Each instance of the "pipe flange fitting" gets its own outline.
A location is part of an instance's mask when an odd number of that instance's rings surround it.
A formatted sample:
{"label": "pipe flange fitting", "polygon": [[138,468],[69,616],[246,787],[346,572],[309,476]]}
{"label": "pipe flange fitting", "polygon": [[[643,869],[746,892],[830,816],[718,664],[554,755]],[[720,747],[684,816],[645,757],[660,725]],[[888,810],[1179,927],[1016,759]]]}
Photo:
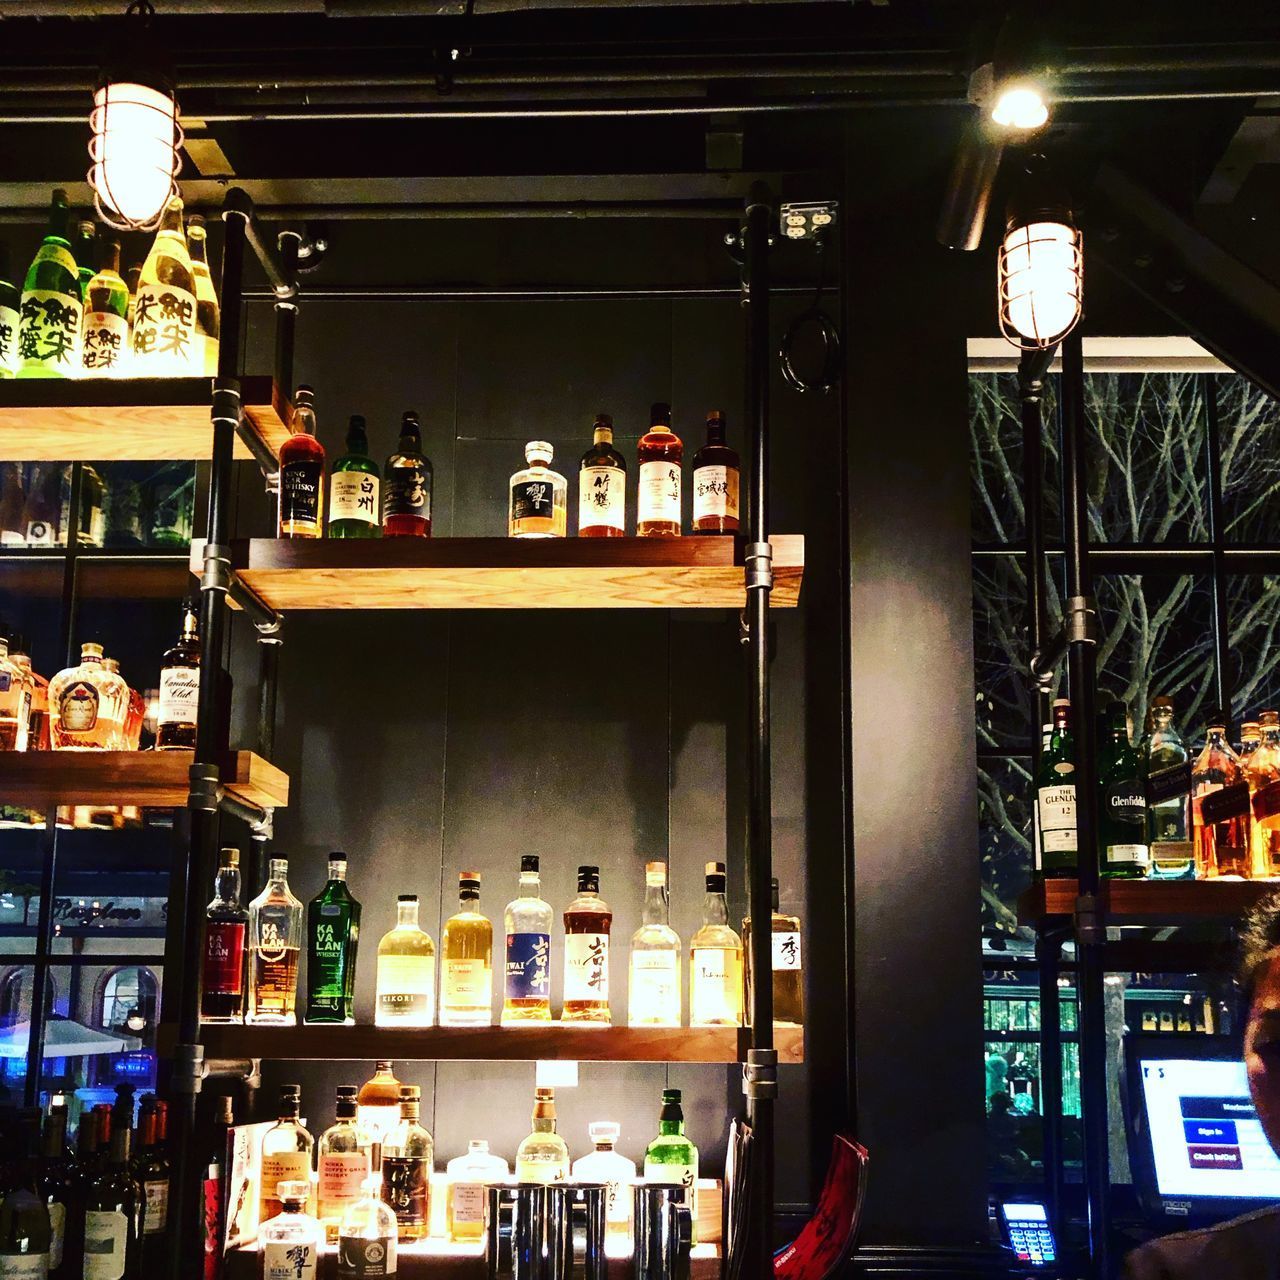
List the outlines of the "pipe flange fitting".
{"label": "pipe flange fitting", "polygon": [[219,775],[215,767],[197,762],[190,765],[188,807],[192,811],[216,813],[221,802],[221,791]]}
{"label": "pipe flange fitting", "polygon": [[1096,603],[1091,597],[1077,596],[1067,599],[1064,620],[1064,629],[1068,644],[1077,643],[1098,644],[1099,633]]}
{"label": "pipe flange fitting", "polygon": [[743,1093],[748,1099],[776,1098],[778,1093],[777,1080],[778,1055],[776,1049],[750,1049],[748,1053],[747,1061],[743,1066]]}
{"label": "pipe flange fitting", "polygon": [[195,1095],[201,1092],[204,1074],[204,1053],[203,1046],[198,1044],[180,1044],[175,1047],[171,1080],[171,1088],[175,1094]]}
{"label": "pipe flange fitting", "polygon": [[1074,917],[1076,936],[1079,943],[1085,945],[1103,945],[1106,940],[1106,930],[1103,921],[1103,905],[1096,894],[1080,894],[1076,899]]}
{"label": "pipe flange fitting", "polygon": [[744,554],[745,582],[747,590],[758,589],[771,590],[774,584],[772,565],[773,555],[771,544],[767,542],[753,542],[745,545]]}
{"label": "pipe flange fitting", "polygon": [[225,594],[229,591],[232,583],[231,549],[225,545],[206,543],[204,549],[203,571],[201,579],[201,591],[218,591]]}

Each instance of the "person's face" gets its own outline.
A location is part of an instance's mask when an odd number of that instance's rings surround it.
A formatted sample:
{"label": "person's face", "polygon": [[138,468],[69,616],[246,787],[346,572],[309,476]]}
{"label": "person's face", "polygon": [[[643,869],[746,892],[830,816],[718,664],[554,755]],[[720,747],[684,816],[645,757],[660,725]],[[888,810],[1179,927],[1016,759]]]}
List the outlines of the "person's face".
{"label": "person's face", "polygon": [[1280,1153],[1280,948],[1276,948],[1259,967],[1255,980],[1244,1040],[1244,1057],[1252,1098],[1264,1131],[1273,1149]]}

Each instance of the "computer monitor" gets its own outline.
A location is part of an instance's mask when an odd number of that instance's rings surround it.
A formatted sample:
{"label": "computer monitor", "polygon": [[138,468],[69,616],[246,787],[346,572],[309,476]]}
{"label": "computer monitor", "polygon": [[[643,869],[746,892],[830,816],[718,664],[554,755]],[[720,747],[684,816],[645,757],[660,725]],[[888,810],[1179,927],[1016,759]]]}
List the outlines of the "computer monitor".
{"label": "computer monitor", "polygon": [[1264,1135],[1250,1097],[1238,1041],[1226,1036],[1147,1034],[1126,1037],[1130,1159],[1137,1193],[1145,1212],[1164,1222],[1219,1220],[1280,1200],[1280,1162]]}

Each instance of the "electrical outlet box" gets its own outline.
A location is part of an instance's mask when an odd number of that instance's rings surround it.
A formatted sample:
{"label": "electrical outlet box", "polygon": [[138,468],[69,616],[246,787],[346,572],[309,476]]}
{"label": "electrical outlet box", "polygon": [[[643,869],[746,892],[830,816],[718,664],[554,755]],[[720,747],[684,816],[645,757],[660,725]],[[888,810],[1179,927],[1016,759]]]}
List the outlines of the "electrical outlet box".
{"label": "electrical outlet box", "polygon": [[839,202],[783,203],[780,208],[780,233],[787,239],[796,240],[811,239],[835,224]]}

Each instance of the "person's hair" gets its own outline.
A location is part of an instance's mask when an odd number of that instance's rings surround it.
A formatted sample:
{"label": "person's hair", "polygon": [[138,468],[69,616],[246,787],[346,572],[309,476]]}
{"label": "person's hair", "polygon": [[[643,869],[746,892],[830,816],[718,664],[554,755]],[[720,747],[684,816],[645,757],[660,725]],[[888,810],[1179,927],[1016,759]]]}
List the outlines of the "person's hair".
{"label": "person's hair", "polygon": [[1280,889],[1259,901],[1246,917],[1241,931],[1237,977],[1238,983],[1247,999],[1252,998],[1254,984],[1259,968],[1269,955],[1280,946]]}

